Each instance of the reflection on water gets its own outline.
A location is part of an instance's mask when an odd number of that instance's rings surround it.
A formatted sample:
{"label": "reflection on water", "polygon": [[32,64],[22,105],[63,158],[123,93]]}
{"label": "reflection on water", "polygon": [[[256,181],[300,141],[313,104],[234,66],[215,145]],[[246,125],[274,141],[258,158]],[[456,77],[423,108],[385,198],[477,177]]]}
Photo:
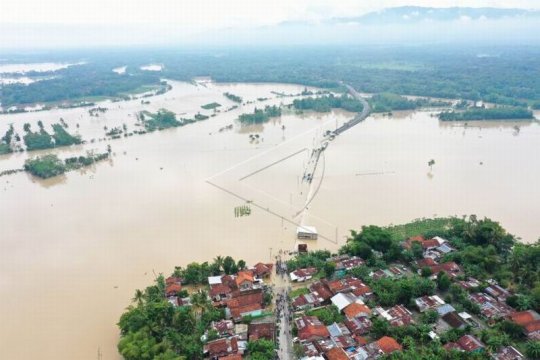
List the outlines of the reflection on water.
{"label": "reflection on water", "polygon": [[[117,331],[115,324],[136,290],[151,283],[154,272],[170,272],[176,266],[229,254],[249,262],[270,260],[270,251],[293,248],[295,227],[290,223],[306,200],[300,182],[314,137],[349,120],[352,115],[337,111],[326,114],[288,114],[266,124],[240,128],[235,120],[241,112],[252,112],[255,103],[185,127],[112,141],[113,159],[57,178],[38,181],[23,173],[0,179],[5,189],[0,194],[0,319],[0,348],[5,359],[56,358],[94,359],[99,346],[106,359],[119,359],[116,349]],[[529,242],[540,236],[536,213],[540,212],[539,192],[540,160],[536,155],[540,146],[540,125],[519,123],[519,136],[514,136],[514,124],[476,124],[441,123],[427,111],[386,116],[375,115],[336,138],[324,153],[317,179],[325,172],[320,190],[309,207],[308,222],[318,227],[329,241],[322,239],[308,246],[337,250],[350,230],[368,224],[401,223],[419,217],[471,214],[492,217]],[[24,122],[42,120],[47,126],[62,117],[72,130],[80,123],[79,131],[86,139],[103,136],[103,126],[133,126],[133,114],[143,108],[153,112],[162,107],[190,115],[203,111],[200,106],[215,101],[227,108],[234,104],[222,96],[225,91],[240,95],[247,101],[273,96],[271,91],[294,93],[304,90],[302,86],[233,84],[197,86],[177,82],[171,92],[151,99],[148,106],[136,101],[106,104],[111,110],[98,118],[90,118],[84,108],[0,117],[0,128],[13,121],[21,129]],[[257,203],[250,216],[234,218],[234,208],[243,201],[207,183],[209,179]],[[108,142],[51,150],[65,158],[93,148],[103,152]],[[0,157],[0,169],[21,167],[28,153]],[[258,133],[265,141],[252,145],[247,135]],[[273,98],[264,104],[277,104],[286,100]],[[233,123],[233,131],[218,131]],[[430,159],[436,160],[431,171],[428,165]],[[280,216],[269,215],[267,208]]]}

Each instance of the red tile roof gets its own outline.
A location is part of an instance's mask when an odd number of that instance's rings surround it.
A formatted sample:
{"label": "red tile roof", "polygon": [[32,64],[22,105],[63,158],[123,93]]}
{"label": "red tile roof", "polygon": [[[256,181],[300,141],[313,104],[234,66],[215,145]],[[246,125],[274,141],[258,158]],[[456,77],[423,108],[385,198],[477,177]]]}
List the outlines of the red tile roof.
{"label": "red tile roof", "polygon": [[510,315],[511,321],[519,325],[524,326],[536,320],[540,319],[540,316],[535,311],[529,310],[527,311],[515,312],[511,314]]}
{"label": "red tile roof", "polygon": [[248,325],[248,337],[249,341],[251,341],[263,338],[269,340],[274,340],[274,334],[275,328],[274,323],[260,323],[252,324],[254,323]]}
{"label": "red tile roof", "polygon": [[335,347],[325,353],[326,358],[329,360],[349,360],[349,358],[345,352],[342,348]]}
{"label": "red tile roof", "polygon": [[181,292],[182,287],[180,284],[176,283],[172,283],[166,286],[166,295],[168,296],[172,296],[176,295],[180,290]]}
{"label": "red tile roof", "polygon": [[540,320],[536,320],[529,323],[524,327],[527,334],[537,331],[540,331]]}
{"label": "red tile roof", "polygon": [[216,357],[225,356],[229,354],[233,354],[238,352],[238,346],[236,337],[229,339],[220,339],[212,341],[207,343],[207,348],[209,353],[211,357]]}
{"label": "red tile roof", "polygon": [[468,352],[471,352],[479,349],[484,348],[484,345],[475,337],[471,335],[465,335],[458,339],[457,344],[464,350]]}
{"label": "red tile roof", "polygon": [[298,337],[302,340],[313,340],[317,339],[331,337],[327,328],[317,317],[313,316],[303,316],[300,318],[295,320],[296,325],[298,329]]}
{"label": "red tile roof", "polygon": [[393,353],[391,352],[403,350],[400,344],[393,338],[391,337],[385,336],[376,341],[380,349],[386,354]]}
{"label": "red tile roof", "polygon": [[227,295],[231,293],[232,293],[232,289],[228,286],[224,284],[215,284],[210,286],[209,294],[211,297],[215,297],[219,295]]}
{"label": "red tile roof", "polygon": [[344,308],[343,311],[345,315],[349,318],[353,318],[360,315],[365,314],[368,316],[371,314],[371,309],[367,306],[363,304],[356,303],[352,303]]}
{"label": "red tile roof", "polygon": [[236,281],[237,286],[239,286],[243,283],[247,281],[251,283],[255,282],[254,281],[254,278],[252,273],[247,271],[242,271],[240,272],[239,272],[237,277],[235,281]]}
{"label": "red tile roof", "polygon": [[316,291],[319,295],[319,296],[325,300],[325,301],[330,299],[333,295],[333,294],[329,289],[326,284],[320,281],[314,283],[308,288],[312,291]]}
{"label": "red tile roof", "polygon": [[273,268],[273,264],[266,264],[259,262],[254,267],[254,271],[253,269],[254,274],[260,277],[262,277],[271,274],[272,268]]}
{"label": "red tile roof", "polygon": [[262,310],[262,306],[259,304],[249,304],[249,305],[234,307],[229,307],[230,312],[233,319],[240,319],[243,315],[244,314],[252,312],[259,310]]}

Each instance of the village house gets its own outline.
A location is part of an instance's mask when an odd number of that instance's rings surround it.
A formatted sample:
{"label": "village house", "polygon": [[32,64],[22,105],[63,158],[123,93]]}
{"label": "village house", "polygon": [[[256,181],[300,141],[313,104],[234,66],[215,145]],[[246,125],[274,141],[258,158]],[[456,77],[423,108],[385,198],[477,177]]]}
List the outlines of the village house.
{"label": "village house", "polygon": [[492,356],[493,360],[523,360],[525,359],[524,355],[515,348],[512,346],[505,346],[507,347],[502,347],[499,351]]}
{"label": "village house", "polygon": [[261,289],[255,289],[257,290],[245,291],[237,291],[232,294],[232,298],[226,302],[226,316],[233,319],[236,322],[241,321],[243,317],[250,315],[255,316],[262,314],[263,304],[263,293]]}
{"label": "village house", "polygon": [[495,299],[500,302],[504,302],[511,294],[509,291],[503,288],[497,284],[493,284],[493,285],[488,286],[484,291]]}
{"label": "village house", "polygon": [[295,323],[298,331],[298,338],[302,341],[313,341],[330,337],[330,334],[327,328],[317,317],[313,316],[305,316],[295,319]]}
{"label": "village house", "polygon": [[346,307],[350,305],[351,304],[356,303],[363,304],[363,302],[361,298],[354,295],[355,294],[349,293],[339,293],[335,295],[331,298],[331,300],[332,304],[336,306],[340,312]]}
{"label": "village house", "polygon": [[496,301],[495,299],[488,295],[484,293],[475,293],[469,295],[469,299],[480,307],[480,311],[483,317],[490,321],[507,316],[514,310],[505,303]]}
{"label": "village house", "polygon": [[341,348],[339,347],[335,347],[326,352],[325,355],[326,359],[329,360],[348,360],[350,359],[346,352]]}
{"label": "village house", "polygon": [[465,335],[460,338],[454,343],[448,343],[443,347],[448,350],[453,349],[459,350],[472,353],[475,352],[480,352],[484,351],[485,347],[483,343],[479,339],[472,335]]}
{"label": "village house", "polygon": [[426,296],[420,297],[416,299],[415,300],[416,305],[420,312],[424,312],[428,310],[437,310],[438,307],[445,304],[445,303],[439,296],[435,295],[431,296]]}
{"label": "village house", "polygon": [[346,317],[350,319],[358,317],[369,317],[371,314],[371,309],[367,306],[365,304],[353,303],[347,306],[343,309],[343,313],[344,313]]}
{"label": "village house", "polygon": [[275,335],[275,324],[272,322],[265,322],[261,323],[250,323],[248,326],[248,337],[249,341],[252,341],[260,339],[264,339],[274,341]]}
{"label": "village house", "polygon": [[477,279],[470,277],[466,280],[457,281],[457,284],[461,286],[464,290],[476,289],[476,288],[480,287],[481,283]]}
{"label": "village house", "polygon": [[453,262],[448,262],[440,264],[436,264],[428,267],[431,269],[432,277],[434,277],[441,272],[445,272],[450,278],[454,278],[462,274],[462,271],[460,267],[456,263],[452,261]]}
{"label": "village house", "polygon": [[261,262],[258,262],[251,270],[252,272],[257,279],[261,279],[268,278],[272,274],[273,264],[265,264]]}
{"label": "village house", "polygon": [[208,355],[211,360],[217,360],[221,358],[229,355],[238,353],[238,343],[237,338],[233,337],[231,338],[225,338],[211,341],[204,345],[203,352]]}
{"label": "village house", "polygon": [[360,280],[354,277],[348,277],[338,280],[331,281],[323,280],[323,283],[325,283],[330,291],[334,294],[341,293],[351,292],[357,297],[361,296],[367,298],[373,295],[371,288],[364,283]]}
{"label": "village house", "polygon": [[310,268],[298,269],[294,271],[289,274],[291,281],[302,282],[304,282],[311,279],[318,271],[315,267],[311,267]]}
{"label": "village house", "polygon": [[323,305],[324,299],[316,292],[310,292],[312,293],[304,294],[300,295],[294,299],[293,298],[292,305],[293,309],[297,311],[300,310],[304,310],[309,309]]}
{"label": "village house", "polygon": [[413,319],[412,314],[409,310],[402,305],[397,305],[387,310],[377,306],[374,310],[375,314],[376,314],[387,320],[393,326],[401,326],[413,324],[415,323]]}
{"label": "village house", "polygon": [[390,267],[387,269],[380,269],[376,271],[369,274],[369,276],[373,278],[375,280],[379,280],[385,278],[399,278],[405,276],[407,272],[405,268],[405,267],[400,268],[396,266],[392,266],[394,267]]}
{"label": "village house", "polygon": [[357,317],[349,318],[347,317],[344,321],[344,323],[352,334],[359,336],[367,334],[372,328],[372,323],[369,317],[364,317],[361,316]]}
{"label": "village house", "polygon": [[326,282],[318,281],[313,283],[309,286],[309,290],[317,293],[319,297],[323,299],[323,303],[329,303],[332,296],[334,295],[327,285]]}
{"label": "village house", "polygon": [[342,271],[346,270],[347,271],[359,266],[365,265],[365,261],[361,258],[356,256],[351,257],[347,256],[346,258],[341,259],[337,261],[335,261],[336,267],[336,271]]}
{"label": "village house", "polygon": [[223,320],[216,322],[212,322],[210,326],[210,329],[214,329],[218,334],[221,337],[230,337],[235,335],[235,327],[233,321],[227,320]]}
{"label": "village house", "polygon": [[255,280],[253,274],[249,271],[240,271],[237,276],[235,280],[237,288],[241,291],[243,291],[250,290],[254,288],[254,282]]}
{"label": "village house", "polygon": [[443,321],[451,327],[455,329],[463,329],[468,325],[466,321],[455,311],[451,312],[449,312],[441,316],[441,320],[439,321]]}
{"label": "village house", "polygon": [[509,315],[509,320],[523,327],[525,333],[529,339],[534,340],[540,340],[540,315],[536,311],[532,310],[528,310],[526,311],[514,312]]}

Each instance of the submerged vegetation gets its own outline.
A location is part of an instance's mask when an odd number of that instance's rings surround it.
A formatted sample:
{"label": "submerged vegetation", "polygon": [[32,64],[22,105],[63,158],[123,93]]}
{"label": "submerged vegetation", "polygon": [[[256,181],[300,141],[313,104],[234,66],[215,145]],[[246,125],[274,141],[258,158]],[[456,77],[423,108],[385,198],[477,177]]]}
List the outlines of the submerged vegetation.
{"label": "submerged vegetation", "polygon": [[411,110],[423,107],[447,107],[452,105],[451,102],[439,100],[420,98],[412,100],[406,98],[406,97],[391,93],[381,93],[372,96],[369,102],[373,111],[377,113],[386,112],[390,112],[396,110]]}
{"label": "submerged vegetation", "polygon": [[83,143],[79,136],[73,136],[66,131],[63,125],[59,124],[52,124],[53,132],[52,136],[45,130],[42,122],[38,121],[39,132],[32,132],[30,124],[26,123],[24,126],[24,130],[26,133],[23,138],[28,151],[47,149],[62,146],[68,146]]}
{"label": "submerged vegetation", "polygon": [[504,120],[508,119],[525,120],[534,119],[533,113],[526,108],[520,107],[497,107],[493,108],[478,108],[468,109],[464,111],[455,111],[443,112],[439,115],[439,119],[445,121],[464,121],[487,120]]}
{"label": "submerged vegetation", "polygon": [[71,157],[64,160],[59,159],[56,155],[52,154],[45,155],[26,160],[24,166],[24,170],[33,175],[45,179],[60,175],[68,171],[77,169],[91,165],[96,162],[109,158],[109,152],[104,153],[98,154],[88,153],[87,156]]}
{"label": "submerged vegetation", "polygon": [[331,95],[318,97],[310,97],[302,99],[295,99],[292,104],[295,109],[302,110],[312,110],[318,112],[329,112],[333,108],[340,108],[352,112],[361,112],[363,109],[363,104],[359,101],[347,95],[335,96],[332,93]]}
{"label": "submerged vegetation", "polygon": [[139,114],[139,118],[143,123],[146,130],[150,132],[157,130],[161,130],[169,128],[181,126],[183,124],[176,119],[176,115],[172,112],[165,109],[160,109],[157,113],[153,114],[147,111],[144,111]]}
{"label": "submerged vegetation", "polygon": [[211,110],[219,108],[217,107],[222,107],[220,106],[222,105],[216,102],[212,102],[201,106],[201,108],[205,109],[206,110]]}
{"label": "submerged vegetation", "polygon": [[240,123],[245,125],[250,124],[256,124],[263,123],[267,121],[271,118],[281,116],[281,111],[280,107],[273,105],[275,106],[267,106],[263,109],[255,108],[253,113],[245,114],[241,114],[238,119]]}
{"label": "submerged vegetation", "polygon": [[237,103],[242,103],[243,99],[241,97],[228,92],[224,92],[226,93],[222,94],[230,100]]}

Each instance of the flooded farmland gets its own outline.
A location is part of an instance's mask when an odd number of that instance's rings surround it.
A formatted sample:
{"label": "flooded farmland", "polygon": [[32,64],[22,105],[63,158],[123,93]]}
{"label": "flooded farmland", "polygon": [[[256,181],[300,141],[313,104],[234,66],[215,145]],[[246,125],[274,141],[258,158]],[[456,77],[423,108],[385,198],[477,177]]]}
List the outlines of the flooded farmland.
{"label": "flooded farmland", "polygon": [[[293,97],[277,98],[276,93],[296,94],[304,90],[302,86],[271,84],[200,84],[174,83],[171,91],[142,103],[140,99],[124,102],[99,104],[109,110],[97,117],[90,117],[86,108],[56,110],[0,116],[0,134],[4,133],[11,122],[21,134],[24,123],[42,121],[47,130],[62,117],[71,132],[80,134],[87,144],[63,149],[0,156],[0,171],[21,167],[28,156],[52,151],[62,157],[91,150],[103,151],[109,143],[113,153],[111,159],[87,169],[44,181],[22,173],[0,178],[0,302],[0,346],[6,359],[56,358],[95,359],[99,348],[105,359],[118,359],[116,344],[118,337],[115,323],[137,288],[146,287],[157,272],[170,272],[176,266],[229,254],[249,262],[269,260],[277,250],[294,248],[296,224],[307,197],[300,180],[315,138],[349,120],[353,114],[336,111],[326,114],[296,114],[289,112],[265,124],[242,127],[235,121],[239,114],[269,104],[291,103]],[[441,123],[429,112],[405,112],[390,117],[372,116],[330,142],[315,176],[316,195],[310,203],[305,221],[317,227],[322,237],[308,246],[334,250],[342,245],[349,230],[368,224],[384,225],[405,222],[415,218],[473,213],[494,218],[525,241],[535,241],[540,234],[537,216],[540,211],[540,191],[537,185],[540,175],[540,127],[538,123]],[[254,102],[184,127],[111,141],[103,140],[106,127],[136,127],[135,113],[144,109],[153,112],[165,107],[184,118],[198,113],[213,114],[200,106],[218,101],[224,110],[236,105],[222,95],[226,91]],[[246,199],[253,203],[251,215],[235,218],[233,208],[246,204]],[[436,160],[431,170],[427,163],[430,159]],[[30,338],[33,346],[24,346]]]}

